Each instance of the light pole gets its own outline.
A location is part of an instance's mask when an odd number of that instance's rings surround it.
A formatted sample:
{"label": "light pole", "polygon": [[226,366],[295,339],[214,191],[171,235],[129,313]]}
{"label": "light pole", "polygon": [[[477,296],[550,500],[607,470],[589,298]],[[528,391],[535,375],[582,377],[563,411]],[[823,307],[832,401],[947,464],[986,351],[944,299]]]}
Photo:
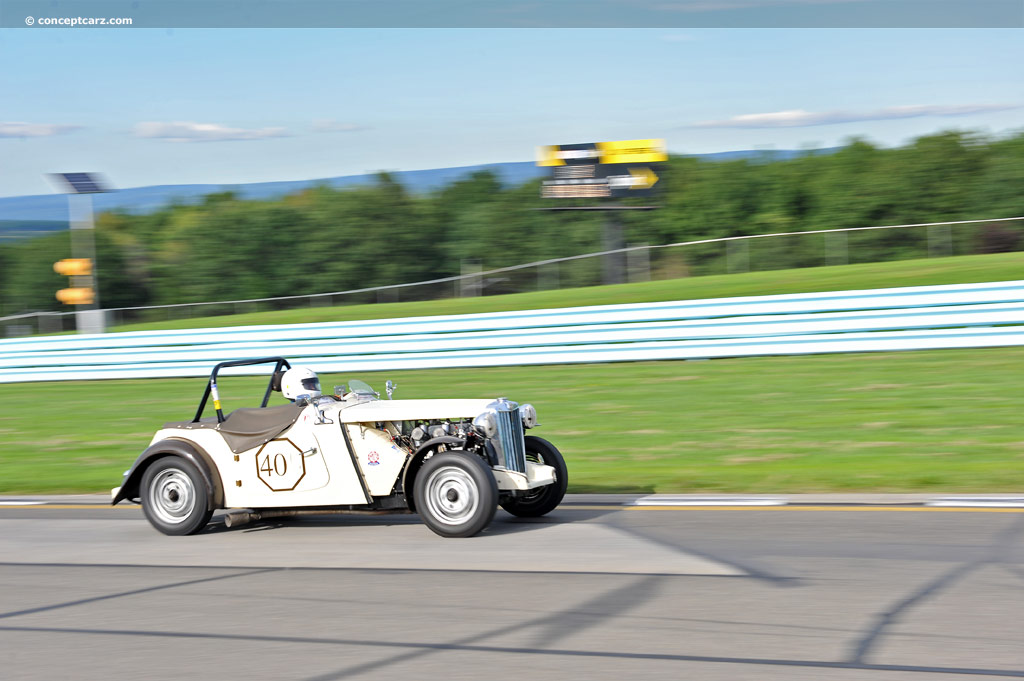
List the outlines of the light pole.
{"label": "light pole", "polygon": [[[58,300],[76,306],[76,325],[79,333],[103,333],[105,329],[105,315],[99,304],[98,271],[96,260],[92,195],[109,191],[96,173],[63,173],[50,175],[51,180],[68,194],[72,259],[87,261],[89,266],[82,268],[70,268],[72,288],[57,292]],[[55,264],[55,269],[60,272],[60,265],[66,261]]]}

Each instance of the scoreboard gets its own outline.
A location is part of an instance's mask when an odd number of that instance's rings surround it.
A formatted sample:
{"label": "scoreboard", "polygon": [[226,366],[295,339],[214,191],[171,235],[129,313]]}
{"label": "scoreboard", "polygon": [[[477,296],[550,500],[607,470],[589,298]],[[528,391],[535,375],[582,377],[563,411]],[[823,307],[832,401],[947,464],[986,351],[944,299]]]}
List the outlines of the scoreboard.
{"label": "scoreboard", "polygon": [[541,194],[543,198],[619,198],[649,195],[658,181],[655,164],[668,160],[664,140],[646,139],[608,142],[543,146],[538,148],[538,165],[551,168],[551,175],[542,182]]}

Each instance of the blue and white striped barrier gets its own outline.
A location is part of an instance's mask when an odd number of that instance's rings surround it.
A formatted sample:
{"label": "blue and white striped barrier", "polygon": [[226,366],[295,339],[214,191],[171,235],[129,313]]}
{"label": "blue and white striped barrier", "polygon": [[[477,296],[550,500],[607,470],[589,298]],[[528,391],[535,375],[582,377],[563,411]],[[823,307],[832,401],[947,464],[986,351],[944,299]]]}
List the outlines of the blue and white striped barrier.
{"label": "blue and white striped barrier", "polygon": [[[255,326],[10,339],[0,341],[0,382],[186,376],[205,376],[215,362],[278,354],[327,372],[578,363],[1024,345],[1024,281],[680,301],[330,323]],[[254,373],[262,370],[243,367],[233,373]]]}

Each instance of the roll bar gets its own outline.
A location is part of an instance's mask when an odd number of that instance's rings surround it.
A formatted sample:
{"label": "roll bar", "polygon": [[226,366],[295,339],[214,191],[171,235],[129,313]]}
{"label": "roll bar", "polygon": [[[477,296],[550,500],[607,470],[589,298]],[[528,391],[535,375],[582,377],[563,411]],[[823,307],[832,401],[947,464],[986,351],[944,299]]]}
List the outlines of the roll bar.
{"label": "roll bar", "polygon": [[284,357],[268,357],[268,358],[228,361],[219,363],[213,368],[194,419],[193,423],[199,422],[208,400],[212,394],[218,422],[222,424],[225,420],[221,406],[216,381],[219,371],[223,368],[254,365],[268,363],[275,363],[275,367],[272,373],[260,407],[263,408],[267,406],[274,384],[275,375],[283,369],[291,369],[290,363]]}

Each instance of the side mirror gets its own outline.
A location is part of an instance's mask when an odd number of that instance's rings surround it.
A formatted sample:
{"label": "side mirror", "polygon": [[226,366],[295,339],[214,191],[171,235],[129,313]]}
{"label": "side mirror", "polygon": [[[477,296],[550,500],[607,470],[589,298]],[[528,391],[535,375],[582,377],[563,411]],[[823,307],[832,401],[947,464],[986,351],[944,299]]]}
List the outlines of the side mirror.
{"label": "side mirror", "polygon": [[393,399],[392,396],[394,391],[397,387],[396,383],[389,379],[386,382],[385,386],[387,395],[389,399]]}

